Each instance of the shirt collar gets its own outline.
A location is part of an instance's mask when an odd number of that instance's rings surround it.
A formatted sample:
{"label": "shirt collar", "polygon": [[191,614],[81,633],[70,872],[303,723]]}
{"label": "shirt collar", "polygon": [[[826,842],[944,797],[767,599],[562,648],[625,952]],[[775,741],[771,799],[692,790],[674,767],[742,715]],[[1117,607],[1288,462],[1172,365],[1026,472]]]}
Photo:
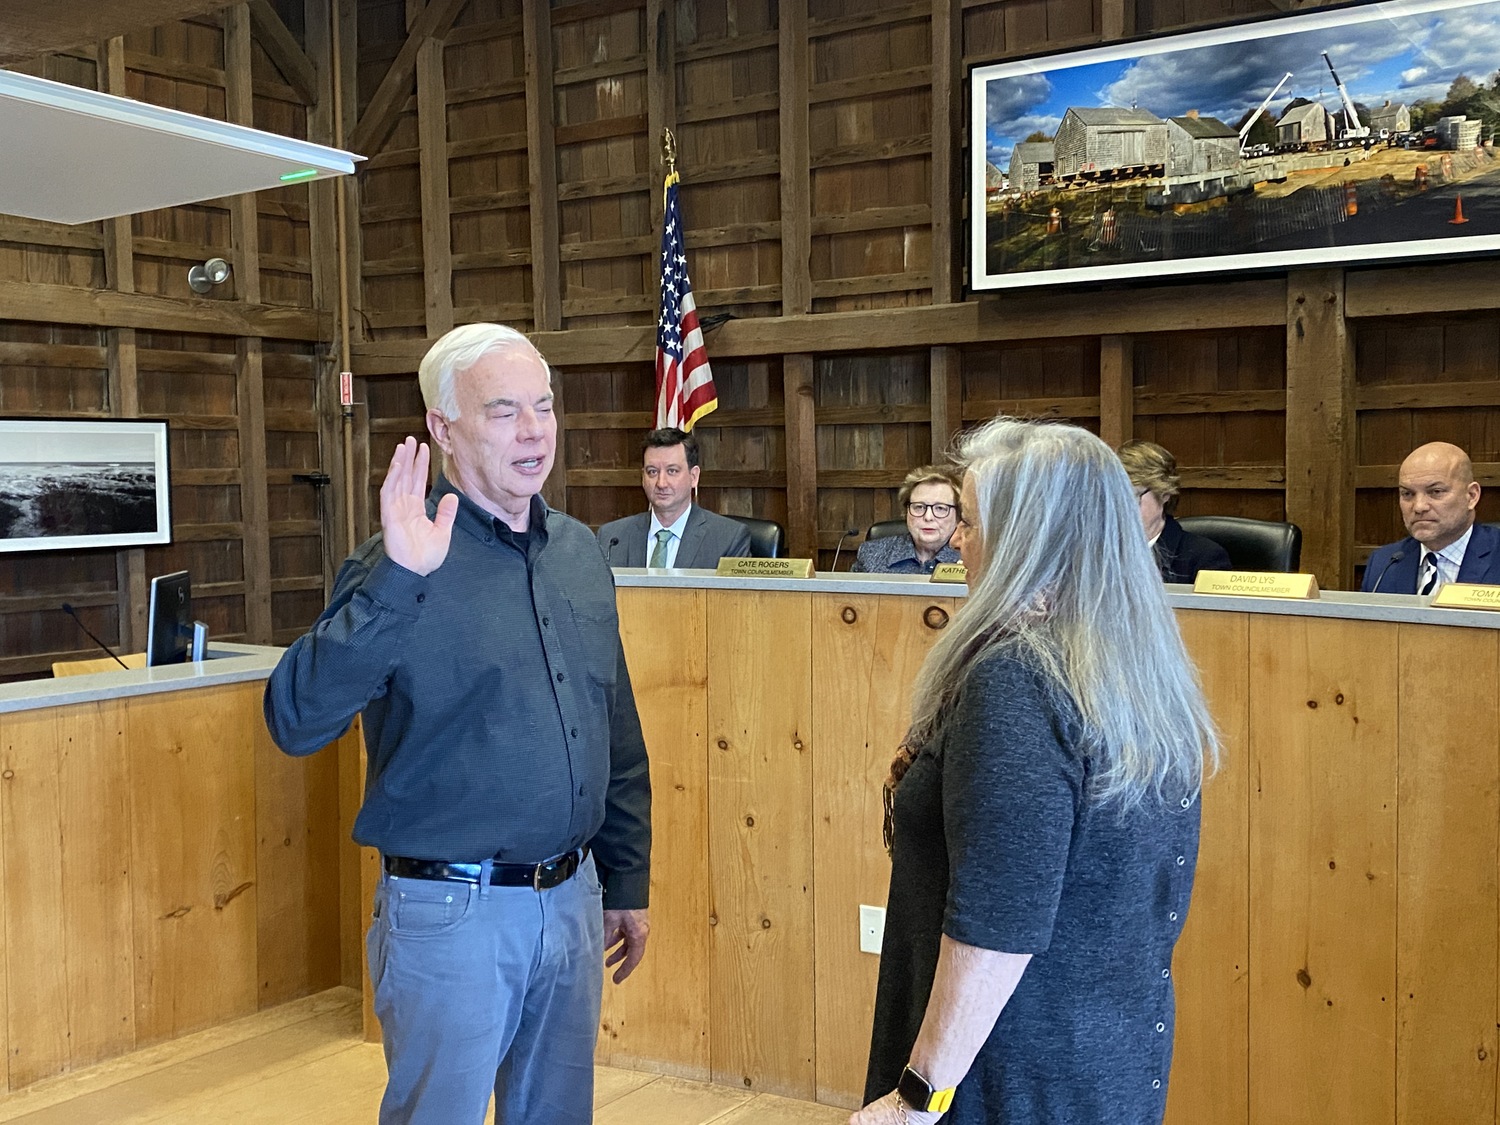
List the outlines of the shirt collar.
{"label": "shirt collar", "polygon": [[1428,554],[1435,554],[1456,567],[1461,566],[1464,557],[1473,532],[1473,523],[1460,538],[1439,551],[1434,552],[1429,550],[1425,545],[1421,549],[1423,562]]}
{"label": "shirt collar", "polygon": [[659,530],[666,529],[671,531],[673,537],[680,541],[683,537],[686,524],[691,514],[693,505],[689,504],[671,526],[661,524],[654,510],[651,510],[650,524],[648,538],[654,538]]}
{"label": "shirt collar", "polygon": [[[442,497],[450,493],[459,496],[459,506],[454,525],[482,542],[498,534],[509,538],[514,534],[508,524],[479,507],[473,500],[451,483],[441,472],[429,495],[427,504],[429,515],[433,514]],[[528,533],[533,534],[541,531],[540,540],[545,541],[547,517],[551,510],[539,494],[531,497]]]}

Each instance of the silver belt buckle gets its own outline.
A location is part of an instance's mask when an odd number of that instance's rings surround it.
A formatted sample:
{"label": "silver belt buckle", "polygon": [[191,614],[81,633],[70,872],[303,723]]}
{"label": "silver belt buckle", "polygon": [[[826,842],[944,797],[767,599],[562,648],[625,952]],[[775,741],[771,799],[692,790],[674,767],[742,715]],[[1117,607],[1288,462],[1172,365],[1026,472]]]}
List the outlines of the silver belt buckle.
{"label": "silver belt buckle", "polygon": [[532,882],[534,891],[539,894],[542,889],[541,885],[541,876],[544,864],[536,864],[533,869],[533,878]]}

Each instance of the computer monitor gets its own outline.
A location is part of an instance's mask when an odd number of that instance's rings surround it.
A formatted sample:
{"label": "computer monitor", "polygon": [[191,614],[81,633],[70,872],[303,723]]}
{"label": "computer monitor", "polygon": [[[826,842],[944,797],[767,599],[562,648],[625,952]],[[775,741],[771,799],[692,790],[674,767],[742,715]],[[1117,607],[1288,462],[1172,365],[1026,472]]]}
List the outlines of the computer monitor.
{"label": "computer monitor", "polygon": [[189,571],[181,571],[152,578],[150,590],[147,656],[147,667],[188,662],[193,636],[193,623]]}

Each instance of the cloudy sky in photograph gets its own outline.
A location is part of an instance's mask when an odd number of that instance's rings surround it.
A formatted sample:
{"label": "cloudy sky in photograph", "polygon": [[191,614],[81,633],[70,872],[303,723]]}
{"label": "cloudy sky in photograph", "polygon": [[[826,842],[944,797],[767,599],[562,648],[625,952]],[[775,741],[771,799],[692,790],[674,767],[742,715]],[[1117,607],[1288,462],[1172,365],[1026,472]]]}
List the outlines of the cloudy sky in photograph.
{"label": "cloudy sky in photograph", "polygon": [[1320,52],[1326,51],[1354,100],[1369,107],[1443,97],[1458,74],[1484,83],[1500,68],[1500,0],[1330,29],[1305,30],[1237,43],[1204,45],[1143,57],[1061,68],[1065,55],[1047,64],[1047,72],[991,80],[986,91],[988,160],[1006,169],[1013,146],[1038,129],[1052,135],[1069,106],[1138,106],[1164,118],[1195,110],[1233,126],[1243,114],[1257,106],[1288,70],[1293,74],[1266,112],[1277,114],[1295,97],[1321,101],[1331,112],[1340,109],[1339,94]]}

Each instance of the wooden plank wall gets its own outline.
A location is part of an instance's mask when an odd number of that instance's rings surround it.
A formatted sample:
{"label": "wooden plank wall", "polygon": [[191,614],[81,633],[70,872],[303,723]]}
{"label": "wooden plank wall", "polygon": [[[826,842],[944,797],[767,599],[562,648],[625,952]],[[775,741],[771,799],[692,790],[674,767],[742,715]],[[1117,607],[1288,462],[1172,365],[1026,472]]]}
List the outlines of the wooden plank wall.
{"label": "wooden plank wall", "polygon": [[305,759],[289,759],[274,747],[260,719],[261,681],[0,715],[0,894],[4,919],[0,958],[0,1042],[6,1044],[3,1083],[10,1090],[346,982],[340,964],[339,855],[350,848],[338,835],[337,754],[358,743],[356,734],[344,739],[345,749]]}
{"label": "wooden plank wall", "polygon": [[[1222,768],[1205,784],[1201,848],[1191,909],[1173,961],[1178,1020],[1167,1125],[1414,1125],[1497,1121],[1497,921],[1500,909],[1500,723],[1495,709],[1500,633],[1491,630],[1182,609],[1177,616],[1225,742]],[[607,988],[598,1058],[853,1107],[862,1093],[879,958],[858,951],[858,905],[885,903],[890,868],[881,841],[880,785],[907,721],[911,682],[937,628],[961,601],[889,596],[622,588],[622,633],[634,668],[660,808],[653,858],[653,950],[627,985]],[[1475,705],[1434,714],[1426,700],[1460,675],[1473,680]],[[682,657],[673,663],[646,658],[666,639]]]}
{"label": "wooden plank wall", "polygon": [[[639,509],[637,441],[649,424],[660,200],[659,126],[672,125],[678,138],[686,241],[699,311],[733,318],[708,334],[722,405],[702,422],[704,504],[787,523],[794,549],[828,563],[842,533],[888,516],[903,472],[940,454],[959,427],[1002,411],[1077,421],[1113,442],[1146,436],[1174,448],[1185,471],[1182,511],[1294,520],[1304,525],[1306,562],[1329,587],[1349,587],[1372,546],[1398,537],[1393,468],[1416,442],[1442,437],[1470,447],[1485,482],[1500,481],[1495,388],[1500,266],[1367,268],[966,299],[962,278],[966,70],[972,64],[1271,14],[1283,6],[1263,0],[659,0],[452,0],[419,27],[420,0],[364,0],[358,30],[360,104],[378,109],[364,135],[373,159],[361,182],[364,341],[355,347],[357,369],[370,381],[407,381],[439,323],[431,320],[434,293],[456,322],[493,317],[531,332],[560,372],[567,433],[554,497],[592,525]],[[418,413],[399,395],[402,415],[371,418],[370,434],[404,433]],[[448,226],[421,218],[446,177]],[[416,58],[429,30],[443,41],[419,76]],[[1309,285],[1329,299],[1330,315],[1310,321]]]}
{"label": "wooden plank wall", "polygon": [[[83,655],[91,645],[57,607],[69,600],[104,641],[132,652],[144,649],[147,578],[184,567],[194,576],[195,612],[218,638],[282,644],[305,629],[320,611],[333,561],[343,553],[325,533],[335,527],[335,491],[293,479],[322,469],[329,428],[319,388],[328,377],[321,342],[331,338],[328,293],[333,256],[314,250],[332,243],[327,184],[295,186],[71,227],[0,217],[0,416],[99,419],[141,416],[169,421],[174,543],[160,549],[7,555],[0,573],[0,679],[43,674],[53,660]],[[297,137],[331,140],[316,114],[318,67],[329,73],[325,48],[315,66],[301,46],[306,27],[328,24],[327,0],[257,0],[211,15],[142,31],[90,48],[41,57],[20,68],[49,78]],[[231,279],[204,298],[192,294],[186,283],[188,267],[215,255],[232,263]]]}

